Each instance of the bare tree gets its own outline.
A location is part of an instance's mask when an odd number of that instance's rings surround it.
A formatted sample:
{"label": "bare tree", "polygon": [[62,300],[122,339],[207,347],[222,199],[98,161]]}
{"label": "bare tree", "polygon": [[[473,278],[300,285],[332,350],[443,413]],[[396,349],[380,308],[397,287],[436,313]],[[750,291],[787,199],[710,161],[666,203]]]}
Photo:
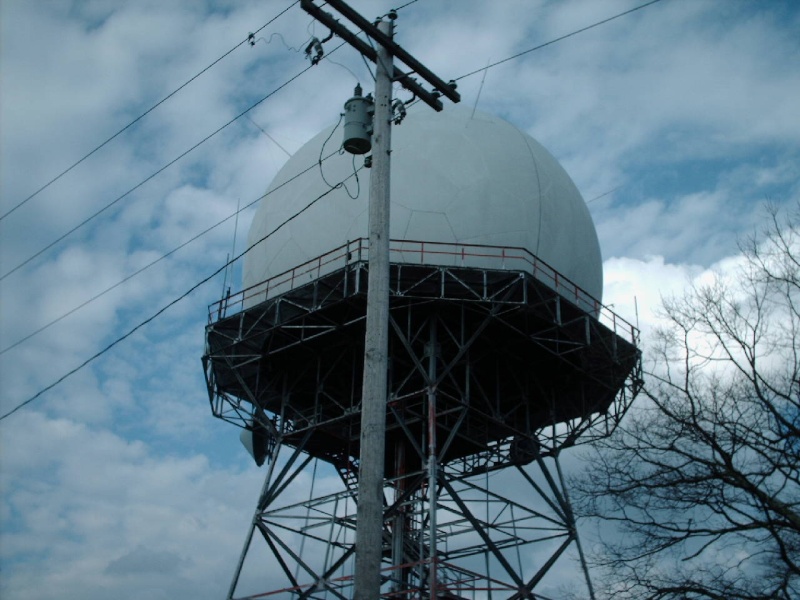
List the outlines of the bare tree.
{"label": "bare tree", "polygon": [[590,455],[591,466],[576,483],[579,515],[602,518],[603,542],[594,549],[594,561],[604,595],[615,598],[684,599],[800,598],[800,317],[800,211],[800,206],[786,219],[771,209],[767,228],[741,245],[743,257],[733,276],[720,275],[712,281],[692,287],[683,296],[663,301],[662,312],[666,325],[656,332],[644,396],[621,428]]}

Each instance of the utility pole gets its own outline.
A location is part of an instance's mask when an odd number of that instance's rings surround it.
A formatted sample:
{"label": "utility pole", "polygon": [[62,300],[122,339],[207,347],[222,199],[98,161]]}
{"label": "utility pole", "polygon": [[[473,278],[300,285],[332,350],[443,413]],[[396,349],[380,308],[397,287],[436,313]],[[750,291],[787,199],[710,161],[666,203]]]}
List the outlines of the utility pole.
{"label": "utility pole", "polygon": [[[328,0],[327,4],[372,38],[379,46],[375,49],[344,27],[330,14],[321,10],[312,0],[300,0],[302,8],[376,64],[374,102],[372,162],[369,207],[369,263],[364,368],[362,388],[359,477],[357,509],[354,600],[377,600],[380,596],[381,578],[380,574],[383,551],[383,494],[387,389],[389,320],[389,243],[391,126],[392,116],[392,85],[396,81],[437,111],[443,110],[439,95],[443,95],[455,102],[461,101],[453,82],[445,83],[393,41],[393,25],[397,15],[392,10],[388,21],[381,19],[374,25],[340,0]],[[435,93],[426,90],[415,79],[393,65],[395,56],[436,89]]]}
{"label": "utility pole", "polygon": [[[376,600],[380,595],[380,568],[382,557],[383,513],[383,491],[388,357],[389,279],[390,150],[391,146],[392,84],[389,70],[392,66],[392,56],[384,46],[378,46],[374,100],[373,141],[373,160],[370,183],[369,214],[369,260],[365,347],[361,413],[360,452],[356,533],[356,544],[354,600]],[[381,20],[377,25],[380,31],[392,37],[394,22]]]}

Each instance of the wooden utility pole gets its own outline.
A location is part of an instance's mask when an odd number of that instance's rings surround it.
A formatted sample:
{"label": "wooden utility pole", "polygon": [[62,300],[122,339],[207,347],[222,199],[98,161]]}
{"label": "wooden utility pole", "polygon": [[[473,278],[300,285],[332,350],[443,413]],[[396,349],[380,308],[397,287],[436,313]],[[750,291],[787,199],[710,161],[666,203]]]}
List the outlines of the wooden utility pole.
{"label": "wooden utility pole", "polygon": [[[378,43],[377,49],[363,41],[314,4],[313,0],[301,0],[301,7],[376,64],[369,212],[369,263],[364,366],[362,389],[359,476],[357,510],[354,600],[377,600],[380,596],[381,578],[380,574],[383,551],[383,496],[388,359],[389,313],[390,155],[391,151],[392,85],[396,81],[439,112],[443,108],[438,95],[444,95],[457,103],[460,99],[453,84],[446,84],[393,41],[393,22],[397,15],[393,10],[387,20],[381,19],[375,26],[340,0],[328,0],[328,4]],[[417,81],[394,66],[395,56],[435,88],[435,93],[426,90]]]}
{"label": "wooden utility pole", "polygon": [[[390,76],[393,56],[382,46],[378,46],[374,101],[373,142],[373,159],[370,183],[369,214],[369,260],[365,347],[361,411],[360,454],[358,490],[354,600],[376,600],[380,595],[380,568],[382,557],[383,511],[383,492],[388,355],[389,313],[389,250],[390,170],[392,82]],[[392,38],[393,22],[381,20],[378,24],[378,29]]]}

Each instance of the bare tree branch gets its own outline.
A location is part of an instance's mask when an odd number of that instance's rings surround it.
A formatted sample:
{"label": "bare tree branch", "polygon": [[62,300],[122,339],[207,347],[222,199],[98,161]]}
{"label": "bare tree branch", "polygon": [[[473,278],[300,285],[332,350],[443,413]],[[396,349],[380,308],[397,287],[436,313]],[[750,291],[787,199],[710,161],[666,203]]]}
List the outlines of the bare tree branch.
{"label": "bare tree branch", "polygon": [[692,599],[719,598],[747,600],[800,597],[800,341],[800,206],[786,219],[770,207],[766,230],[741,242],[743,262],[734,277],[721,275],[715,281],[689,289],[683,297],[663,299],[661,313],[666,324],[655,335],[643,401],[630,413],[621,427],[591,453],[591,467],[574,484],[579,515],[601,519],[610,532],[593,557],[595,567],[604,573],[602,593],[609,598]]}

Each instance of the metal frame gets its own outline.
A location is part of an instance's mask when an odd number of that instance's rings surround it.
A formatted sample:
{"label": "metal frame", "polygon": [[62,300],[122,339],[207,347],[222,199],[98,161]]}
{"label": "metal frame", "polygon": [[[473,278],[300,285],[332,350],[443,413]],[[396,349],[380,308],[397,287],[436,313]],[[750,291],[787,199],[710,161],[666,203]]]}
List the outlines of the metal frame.
{"label": "metal frame", "polygon": [[[579,538],[556,460],[562,449],[611,434],[641,387],[641,361],[636,330],[544,264],[515,249],[393,241],[390,296],[390,362],[386,433],[383,598],[534,597],[534,591],[556,559]],[[260,532],[286,579],[281,593],[303,598],[347,598],[351,581],[359,458],[360,401],[367,261],[361,239],[231,298],[244,309],[228,317],[226,305],[212,305],[204,364],[213,414],[245,428],[257,420],[269,433],[273,452],[265,484],[229,595],[232,599],[255,531]],[[340,492],[285,506],[282,495],[298,474],[315,458],[334,466],[343,484]],[[504,494],[480,482],[494,473],[515,479],[515,494]],[[551,554],[536,569],[525,565],[519,557],[533,544]],[[313,559],[300,555],[290,541],[299,535]],[[278,456],[281,451],[293,453],[286,462]],[[300,517],[314,514],[311,524]]]}
{"label": "metal frame", "polygon": [[[527,468],[516,466],[511,469],[517,484],[515,500],[493,490],[486,477],[461,478],[445,471],[437,475],[436,494],[432,496],[424,471],[387,481],[385,507],[383,593],[384,598],[473,598],[477,597],[546,598],[534,590],[555,562],[573,544],[579,542],[575,523],[555,459],[537,458],[538,482]],[[233,599],[240,573],[256,532],[265,540],[274,560],[261,567],[281,572],[285,585],[240,598],[294,597],[299,598],[348,598],[353,585],[352,571],[354,556],[357,495],[354,487],[288,505],[280,505],[281,494],[309,462],[289,461],[280,472],[273,470],[260,499],[229,595]],[[536,568],[525,568],[526,548],[545,546],[551,555]]]}
{"label": "metal frame", "polygon": [[[340,0],[333,0],[325,2],[353,23],[360,31],[364,31],[379,44],[387,49],[392,56],[403,62],[411,69],[407,74],[394,65],[391,73],[392,81],[396,81],[435,110],[440,111],[444,108],[438,96],[443,94],[455,103],[460,102],[460,95],[455,91],[456,87],[454,82],[446,83],[386,35],[380,31],[376,25],[370,22]],[[301,8],[330,29],[335,34],[350,44],[364,56],[377,64],[378,54],[374,47],[362,40],[355,34],[339,23],[335,17],[314,4],[313,0],[301,0]],[[410,75],[418,74],[435,88],[433,92],[426,90]]]}

